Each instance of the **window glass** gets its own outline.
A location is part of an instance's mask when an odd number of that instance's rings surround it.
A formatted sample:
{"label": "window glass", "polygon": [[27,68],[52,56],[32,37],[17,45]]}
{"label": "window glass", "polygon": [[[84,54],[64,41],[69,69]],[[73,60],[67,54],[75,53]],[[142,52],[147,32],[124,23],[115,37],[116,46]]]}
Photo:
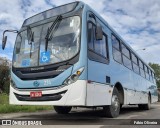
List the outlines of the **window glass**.
{"label": "window glass", "polygon": [[139,61],[139,65],[141,69],[143,69],[143,65],[142,61]]}
{"label": "window glass", "polygon": [[[29,41],[27,35],[27,30],[21,31],[18,36],[21,36],[17,38],[13,58],[14,56],[13,62],[13,66],[16,67],[20,68],[33,67],[37,67],[37,66],[53,64],[68,60],[75,56],[78,52],[79,50],[80,30],[80,17],[78,16],[72,16],[74,17],[70,17],[64,18],[58,22],[57,23],[53,29],[50,29],[54,21],[39,25],[30,28],[33,34],[34,40],[31,42]],[[47,36],[48,43],[47,52],[45,49],[46,43],[45,45],[46,39]],[[48,30],[52,30],[50,31],[49,31],[48,35],[46,35]]]}
{"label": "window glass", "polygon": [[106,58],[107,58],[107,43],[106,45],[107,41],[107,36],[103,34],[103,39],[101,40],[96,40],[95,34],[95,30],[96,28],[94,24],[93,23],[89,23],[88,26],[88,45],[89,49],[91,49],[96,53]]}
{"label": "window glass", "polygon": [[151,71],[149,68],[149,79],[152,83],[152,78]]}
{"label": "window glass", "polygon": [[149,75],[151,75],[151,70],[149,68]]}
{"label": "window glass", "polygon": [[36,22],[47,19],[52,17],[66,13],[71,11],[77,6],[77,2],[75,2],[68,4],[64,5],[51,9],[45,11],[31,17],[25,20],[23,24],[24,25],[26,26],[35,22]]}
{"label": "window glass", "polygon": [[152,73],[151,71],[150,80],[152,82],[153,82]]}
{"label": "window glass", "polygon": [[112,35],[112,41],[113,47],[119,50],[120,52],[120,42],[116,37]]}
{"label": "window glass", "polygon": [[140,68],[140,73],[142,77],[145,77],[145,73],[143,69]]}
{"label": "window glass", "polygon": [[144,69],[146,73],[148,73],[148,69],[146,65],[144,65]]}
{"label": "window glass", "polygon": [[117,62],[122,63],[122,59],[121,52],[114,48],[113,49],[113,57]]}
{"label": "window glass", "polygon": [[149,75],[150,74],[146,73],[146,79],[149,80]]}
{"label": "window glass", "polygon": [[126,48],[127,47],[122,44],[121,47],[122,45],[122,53],[127,57],[130,59],[130,51]]}
{"label": "window glass", "polygon": [[156,80],[155,73],[153,73],[153,82],[156,83]]}
{"label": "window glass", "polygon": [[138,65],[138,60],[136,56],[132,53],[131,56],[132,54],[132,61],[136,64]]}
{"label": "window glass", "polygon": [[126,67],[130,69],[132,69],[132,65],[131,60],[127,58],[127,57],[123,55],[123,62]]}
{"label": "window glass", "polygon": [[106,48],[106,38],[103,34],[103,39],[101,40],[96,40],[94,41],[95,51],[96,52],[101,55],[105,57],[107,57]]}
{"label": "window glass", "polygon": [[138,73],[139,75],[139,66],[137,64],[133,63],[133,68],[134,72]]}

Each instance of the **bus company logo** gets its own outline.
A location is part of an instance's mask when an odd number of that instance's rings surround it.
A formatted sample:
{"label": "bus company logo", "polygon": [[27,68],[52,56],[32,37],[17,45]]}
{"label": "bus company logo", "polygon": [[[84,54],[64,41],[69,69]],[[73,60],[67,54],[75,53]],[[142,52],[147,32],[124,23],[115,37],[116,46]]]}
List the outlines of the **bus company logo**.
{"label": "bus company logo", "polygon": [[36,88],[37,87],[41,84],[37,81],[34,81],[33,84]]}
{"label": "bus company logo", "polygon": [[62,72],[66,70],[64,69],[59,69],[54,71],[58,72]]}
{"label": "bus company logo", "polygon": [[44,67],[40,67],[38,68],[32,68],[30,69],[31,71],[42,70],[44,69]]}

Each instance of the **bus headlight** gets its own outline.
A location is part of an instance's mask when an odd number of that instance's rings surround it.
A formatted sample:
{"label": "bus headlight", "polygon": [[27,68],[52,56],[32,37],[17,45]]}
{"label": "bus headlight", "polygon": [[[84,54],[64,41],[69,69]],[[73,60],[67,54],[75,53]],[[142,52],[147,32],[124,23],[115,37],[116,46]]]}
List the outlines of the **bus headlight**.
{"label": "bus headlight", "polygon": [[83,67],[79,69],[75,72],[63,82],[64,85],[68,85],[73,83],[78,80],[79,76],[81,75],[84,70],[84,67]]}

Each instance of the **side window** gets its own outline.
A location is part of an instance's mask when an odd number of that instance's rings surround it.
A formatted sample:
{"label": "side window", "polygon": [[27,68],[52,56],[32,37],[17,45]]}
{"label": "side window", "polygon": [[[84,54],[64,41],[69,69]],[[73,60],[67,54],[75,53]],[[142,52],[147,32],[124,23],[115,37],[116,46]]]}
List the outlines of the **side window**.
{"label": "side window", "polygon": [[144,67],[144,63],[143,65],[142,61],[139,61],[140,71],[140,75],[143,77],[145,77]]}
{"label": "side window", "polygon": [[151,70],[151,80],[153,83],[153,72]]}
{"label": "side window", "polygon": [[138,59],[132,52],[131,56],[132,58],[133,70],[133,71],[139,74],[139,68],[138,63]]}
{"label": "side window", "polygon": [[107,62],[105,60],[109,59],[108,50],[107,40],[108,40],[107,36],[104,32],[103,35],[103,39],[101,40],[96,40],[95,33],[96,25],[95,27],[94,23],[90,22],[88,24],[88,46],[90,59],[101,62],[105,62],[103,61]]}
{"label": "side window", "polygon": [[122,63],[122,59],[120,47],[120,42],[116,37],[112,35],[112,39],[110,40],[112,40],[113,52],[113,56],[114,60],[120,63]]}
{"label": "side window", "polygon": [[128,48],[125,48],[127,47],[122,44],[122,51],[123,57],[122,55],[123,59],[123,63],[127,68],[132,69],[132,65],[131,60],[130,52]]}
{"label": "side window", "polygon": [[130,51],[126,48],[127,47],[122,44],[122,51],[123,55],[124,55],[128,58],[130,59]]}
{"label": "side window", "polygon": [[112,35],[112,43],[113,47],[120,51],[120,42],[116,37]]}
{"label": "side window", "polygon": [[[106,37],[107,36],[103,35],[103,39],[101,40],[94,40],[94,48],[95,52],[101,55],[106,58],[107,57],[107,53],[106,48],[107,50],[106,41]],[[95,38],[94,37],[94,39],[95,39]]]}
{"label": "side window", "polygon": [[153,82],[156,83],[156,77],[154,72],[153,75]]}
{"label": "side window", "polygon": [[148,68],[145,64],[144,68],[145,66],[145,71],[146,79],[149,80],[149,75]]}
{"label": "side window", "polygon": [[132,52],[131,57],[132,55],[132,61],[136,64],[138,65],[138,59]]}
{"label": "side window", "polygon": [[142,70],[144,68],[143,65],[142,61],[139,61],[139,65]]}
{"label": "side window", "polygon": [[150,72],[152,72],[149,68],[149,79],[152,83],[153,82],[152,79],[152,73]]}

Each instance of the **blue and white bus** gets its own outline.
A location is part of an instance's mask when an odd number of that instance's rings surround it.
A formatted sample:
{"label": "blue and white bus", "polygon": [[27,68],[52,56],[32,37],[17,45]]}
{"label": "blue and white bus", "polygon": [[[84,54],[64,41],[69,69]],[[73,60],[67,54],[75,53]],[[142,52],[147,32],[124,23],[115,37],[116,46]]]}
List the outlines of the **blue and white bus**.
{"label": "blue and white bus", "polygon": [[103,115],[110,117],[118,117],[122,105],[133,104],[138,104],[140,109],[150,109],[150,104],[158,100],[157,93],[157,88],[153,69],[146,63],[142,59],[109,25],[101,16],[86,4],[82,2],[74,2],[48,10],[33,16],[25,20],[20,30],[8,30],[4,31],[3,36],[2,48],[4,49],[6,44],[7,36],[4,36],[6,32],[13,32],[17,33],[13,55],[11,76],[10,93],[10,104],[23,105],[53,105],[56,112],[62,114],[70,113],[72,107],[103,107]]}

